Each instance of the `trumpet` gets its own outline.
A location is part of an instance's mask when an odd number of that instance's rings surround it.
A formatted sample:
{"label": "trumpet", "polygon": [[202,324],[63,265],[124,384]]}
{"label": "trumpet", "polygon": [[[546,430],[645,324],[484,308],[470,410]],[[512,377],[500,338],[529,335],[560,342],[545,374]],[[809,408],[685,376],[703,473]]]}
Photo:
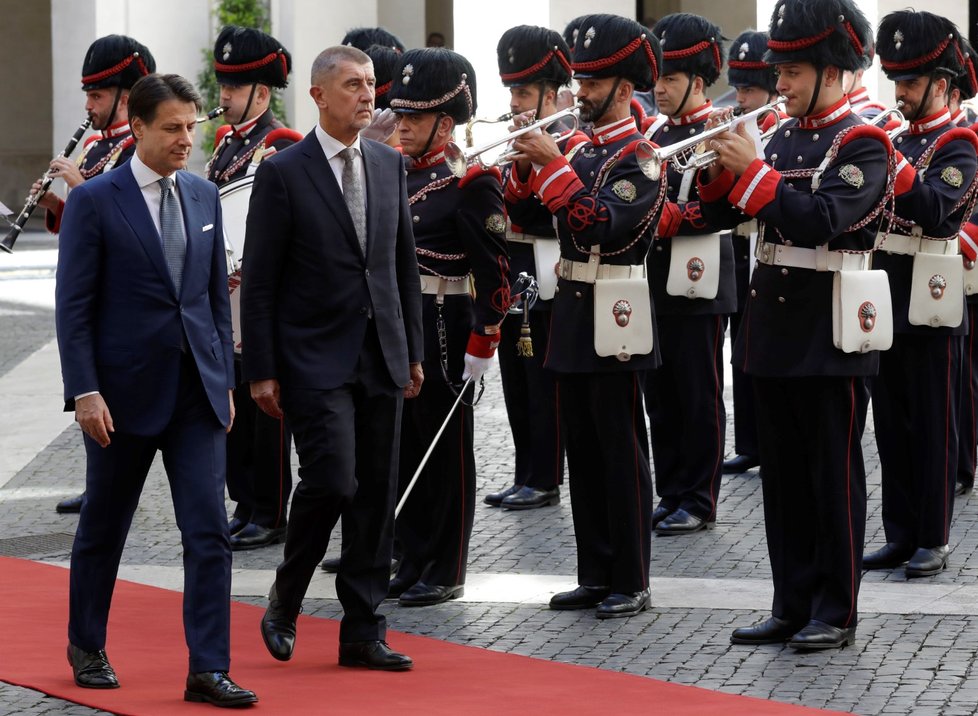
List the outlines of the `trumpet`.
{"label": "trumpet", "polygon": [[505,122],[511,120],[514,115],[512,112],[508,112],[495,119],[476,118],[472,118],[466,123],[465,132],[465,140],[467,148],[471,148],[474,144],[473,129],[476,124],[484,123],[491,124]]}
{"label": "trumpet", "polygon": [[[41,187],[37,192],[28,197],[24,207],[11,226],[10,230],[0,243],[0,249],[8,253],[12,253],[14,244],[21,233],[28,220],[38,205],[40,200],[49,189],[54,179],[49,169],[41,176]],[[69,157],[92,123],[91,117],[87,117],[76,130],[62,152],[57,157]]]}
{"label": "trumpet", "polygon": [[504,137],[477,148],[462,149],[454,142],[449,142],[445,148],[445,157],[447,165],[455,176],[463,177],[472,163],[477,162],[484,168],[503,166],[513,161],[519,152],[512,150],[505,151],[492,162],[487,163],[482,160],[481,155],[497,147],[509,144],[515,139],[536,130],[544,131],[566,117],[572,120],[572,127],[562,132],[549,133],[558,142],[571,136],[579,128],[579,105],[558,112],[514,130]]}
{"label": "trumpet", "polygon": [[[664,164],[670,161],[680,173],[704,168],[714,163],[717,158],[717,152],[713,150],[706,150],[702,147],[709,139],[729,131],[735,119],[730,119],[686,140],[664,147],[655,147],[650,143],[643,143],[638,147],[636,152],[641,170],[649,178],[654,181],[660,178]],[[767,141],[780,127],[780,116],[776,107],[785,101],[785,97],[780,97],[775,101],[739,116],[736,121],[756,121],[768,113],[774,113],[778,121],[767,131],[760,136],[762,140]]]}
{"label": "trumpet", "polygon": [[887,109],[872,119],[869,123],[874,126],[883,127],[886,123],[892,119],[898,121],[899,125],[888,131],[887,133],[891,142],[899,136],[909,129],[910,123],[905,117],[901,111],[904,104],[903,100],[899,100],[894,108]]}
{"label": "trumpet", "polygon": [[227,111],[227,108],[220,106],[215,108],[208,112],[206,116],[197,118],[197,122],[198,124],[206,122],[214,119],[223,114]]}

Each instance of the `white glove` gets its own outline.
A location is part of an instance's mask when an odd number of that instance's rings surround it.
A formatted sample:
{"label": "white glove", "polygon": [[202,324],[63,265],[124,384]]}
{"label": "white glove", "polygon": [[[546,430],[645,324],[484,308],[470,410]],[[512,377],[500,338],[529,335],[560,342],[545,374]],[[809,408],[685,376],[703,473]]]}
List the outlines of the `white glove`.
{"label": "white glove", "polygon": [[375,109],[373,119],[370,125],[360,131],[362,137],[380,142],[386,142],[396,129],[399,121],[397,116],[391,109]]}
{"label": "white glove", "polygon": [[464,382],[472,377],[474,383],[478,383],[483,376],[484,376],[491,366],[492,362],[492,358],[482,358],[466,353],[464,357],[464,369],[462,377]]}

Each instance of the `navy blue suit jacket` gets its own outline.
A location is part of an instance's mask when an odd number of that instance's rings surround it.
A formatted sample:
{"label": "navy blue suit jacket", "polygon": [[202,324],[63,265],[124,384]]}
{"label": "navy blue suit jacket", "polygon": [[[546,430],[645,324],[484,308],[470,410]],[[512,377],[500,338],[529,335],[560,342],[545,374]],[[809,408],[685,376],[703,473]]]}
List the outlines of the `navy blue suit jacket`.
{"label": "navy blue suit jacket", "polygon": [[225,425],[230,421],[228,390],[234,383],[229,296],[220,204],[216,186],[187,172],[177,172],[177,185],[188,244],[180,296],[176,291],[163,255],[162,241],[128,163],[117,170],[94,178],[72,190],[62,219],[56,289],[56,319],[67,410],[74,410],[74,396],[93,391],[101,392],[118,432],[140,435],[157,435],[168,425],[175,408],[184,344],[192,355],[216,419]]}
{"label": "navy blue suit jacket", "polygon": [[263,161],[257,170],[248,212],[242,283],[242,323],[243,375],[246,381],[277,379],[285,389],[334,390],[346,381],[356,368],[371,312],[391,381],[402,388],[409,382],[409,364],[423,360],[420,282],[402,157],[396,150],[371,140],[360,139],[365,169],[367,256],[361,251],[348,207],[314,130],[299,142]]}

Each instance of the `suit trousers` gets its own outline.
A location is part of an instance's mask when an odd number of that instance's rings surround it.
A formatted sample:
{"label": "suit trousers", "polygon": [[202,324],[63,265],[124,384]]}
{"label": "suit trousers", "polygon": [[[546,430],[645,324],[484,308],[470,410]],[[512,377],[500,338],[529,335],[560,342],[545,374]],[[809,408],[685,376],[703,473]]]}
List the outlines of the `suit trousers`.
{"label": "suit trousers", "polygon": [[[456,586],[465,582],[469,541],[474,521],[476,474],[473,446],[473,410],[471,405],[460,404],[453,415],[406,502],[396,526],[396,534],[402,557],[397,579],[410,585],[420,581],[431,586]],[[457,397],[443,378],[436,330],[437,310],[434,296],[426,294],[423,298],[424,362],[425,382],[418,397],[406,402],[402,424],[399,494],[403,493]],[[463,359],[472,323],[472,302],[468,296],[446,296],[443,311],[447,336],[449,378],[457,384],[461,382]],[[464,402],[471,403],[471,389]]]}
{"label": "suit trousers", "polygon": [[385,639],[386,619],[376,611],[387,594],[391,555],[400,423],[404,388],[394,386],[388,373],[375,328],[371,320],[354,372],[344,384],[330,391],[282,387],[283,409],[293,434],[299,460],[298,481],[293,497],[283,557],[276,574],[276,592],[287,609],[297,614],[310,581],[326,551],[333,528],[342,515],[342,547],[340,568],[336,578],[336,592],[344,611],[340,629],[340,643]]}
{"label": "suit trousers", "polygon": [[561,397],[561,416],[567,432],[567,450],[571,503],[578,557],[578,580],[581,585],[609,587],[613,593],[634,593],[648,588],[652,529],[651,524],[652,489],[647,433],[642,404],[644,372],[616,371],[602,373],[558,374],[558,386]]}
{"label": "suit trousers", "polygon": [[533,357],[524,357],[517,354],[517,343],[521,335],[522,315],[511,315],[502,323],[500,344],[498,352],[503,393],[515,448],[515,484],[542,490],[552,490],[562,482],[564,469],[564,449],[558,417],[558,398],[556,374],[544,367],[550,330],[551,310],[530,310],[530,325],[533,347]]}
{"label": "suit trousers", "polygon": [[645,395],[649,417],[656,490],[663,506],[672,509],[680,508],[705,520],[715,520],[720,488],[725,439],[726,415],[723,397],[723,350],[726,315],[667,315],[657,317],[662,364],[657,370],[648,372]]}
{"label": "suit trousers", "polygon": [[976,463],[978,456],[978,340],[976,320],[978,316],[978,303],[968,301],[966,315],[969,326],[969,334],[963,338],[963,346],[959,394],[961,398],[959,417],[959,452],[957,474],[957,482],[963,485],[969,490],[974,486]]}
{"label": "suit trousers", "polygon": [[958,457],[959,372],[964,336],[905,334],[895,334],[892,348],[881,353],[879,374],[872,382],[872,397],[875,428],[882,472],[882,516],[887,541],[911,548],[930,548],[948,544]]}
{"label": "suit trousers", "polygon": [[229,663],[231,556],[224,496],[226,429],[217,421],[192,358],[185,355],[182,360],[176,409],[166,428],[160,435],[142,436],[118,432],[110,434],[111,444],[104,449],[86,434],[87,469],[86,490],[71,556],[68,640],[86,652],[104,648],[109,609],[122,552],[145,479],[157,452],[161,451],[183,545],[184,586],[183,617],[186,641],[190,654],[189,672],[228,671]]}
{"label": "suit trousers", "polygon": [[240,356],[235,356],[236,387],[234,391],[235,420],[227,441],[228,463],[227,485],[229,496],[237,503],[233,515],[244,523],[250,522],[267,528],[278,528],[286,525],[288,502],[292,487],[291,454],[291,435],[282,419],[274,419],[262,411],[251,397],[249,383],[242,382]]}
{"label": "suit trousers", "polygon": [[760,454],[765,527],[774,585],[773,616],[802,624],[813,618],[840,628],[855,626],[857,619],[857,602],[861,573],[866,514],[866,490],[865,471],[860,441],[868,404],[864,378],[826,376],[775,378],[754,377]]}

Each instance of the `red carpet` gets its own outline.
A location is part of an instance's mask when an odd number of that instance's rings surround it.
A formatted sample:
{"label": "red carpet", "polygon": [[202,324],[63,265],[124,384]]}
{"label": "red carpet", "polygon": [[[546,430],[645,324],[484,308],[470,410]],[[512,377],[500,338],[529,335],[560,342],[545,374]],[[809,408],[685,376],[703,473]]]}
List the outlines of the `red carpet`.
{"label": "red carpet", "polygon": [[[288,663],[272,660],[262,644],[258,626],[263,609],[234,602],[232,609],[233,679],[258,693],[261,702],[250,711],[256,714],[463,714],[467,716],[511,714],[644,714],[648,713],[749,715],[827,713],[816,710],[663,682],[653,679],[457,645],[422,637],[393,633],[388,638],[394,648],[410,654],[417,664],[412,672],[382,673],[337,666],[337,621],[300,616],[295,657]],[[0,680],[42,691],[50,695],[114,713],[148,715],[221,713],[206,705],[185,703],[182,698],[188,656],[183,638],[180,593],[119,581],[114,597],[107,651],[123,686],[118,690],[100,691],[76,688],[65,657],[68,571],[58,567],[0,557]],[[500,688],[501,684],[534,685],[518,697],[508,696]]]}

